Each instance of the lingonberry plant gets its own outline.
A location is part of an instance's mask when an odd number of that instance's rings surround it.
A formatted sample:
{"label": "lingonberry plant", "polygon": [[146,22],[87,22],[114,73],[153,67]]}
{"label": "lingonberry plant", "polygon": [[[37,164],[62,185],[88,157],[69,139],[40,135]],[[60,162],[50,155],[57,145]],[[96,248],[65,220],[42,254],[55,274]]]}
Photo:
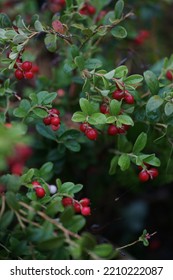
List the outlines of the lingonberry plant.
{"label": "lingonberry plant", "polygon": [[[159,169],[162,158],[169,154],[172,137],[171,133],[173,120],[172,85],[173,57],[167,58],[159,64],[159,72],[149,69],[139,74],[130,70],[124,60],[107,63],[110,54],[115,51],[122,39],[136,47],[143,45],[150,37],[149,31],[141,29],[136,36],[128,37],[126,22],[133,20],[134,14],[124,4],[122,0],[116,2],[109,0],[101,1],[68,0],[47,1],[41,14],[28,17],[16,15],[11,18],[3,10],[0,16],[0,42],[1,56],[0,91],[2,108],[0,114],[0,166],[1,170],[0,203],[0,258],[5,259],[112,259],[121,258],[121,250],[140,242],[148,247],[150,237],[156,232],[149,234],[145,229],[137,241],[120,247],[109,242],[100,244],[96,237],[84,227],[88,219],[94,219],[95,204],[83,189],[83,184],[77,183],[78,179],[85,183],[84,178],[79,173],[97,161],[97,165],[104,163],[106,172],[112,181],[128,176],[133,178],[133,183],[140,188],[145,188],[149,182],[158,182],[156,178],[160,177],[160,182],[172,182],[173,175],[166,176]],[[169,171],[170,160],[162,165]],[[130,179],[125,182],[126,187],[132,188]],[[97,193],[99,185],[91,190]],[[164,150],[160,149],[164,144]]]}

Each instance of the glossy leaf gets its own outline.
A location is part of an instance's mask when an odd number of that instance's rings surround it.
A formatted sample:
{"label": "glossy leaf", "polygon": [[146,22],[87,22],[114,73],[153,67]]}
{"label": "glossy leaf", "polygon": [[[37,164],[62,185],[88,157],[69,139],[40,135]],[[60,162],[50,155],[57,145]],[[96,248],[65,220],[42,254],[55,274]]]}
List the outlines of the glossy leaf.
{"label": "glossy leaf", "polygon": [[134,144],[133,149],[133,153],[137,154],[138,153],[142,151],[145,147],[147,142],[147,134],[143,132],[137,137],[137,138]]}
{"label": "glossy leaf", "polygon": [[150,91],[153,95],[158,94],[159,88],[159,82],[156,75],[151,71],[149,70],[144,72],[144,77],[147,85]]}

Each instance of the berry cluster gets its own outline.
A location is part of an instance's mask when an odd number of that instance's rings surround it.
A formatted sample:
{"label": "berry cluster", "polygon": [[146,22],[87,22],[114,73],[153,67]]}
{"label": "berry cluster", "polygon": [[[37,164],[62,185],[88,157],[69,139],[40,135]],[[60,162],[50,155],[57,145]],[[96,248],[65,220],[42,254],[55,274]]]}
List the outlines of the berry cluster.
{"label": "berry cluster", "polygon": [[126,132],[130,127],[130,125],[126,125],[124,124],[120,127],[115,126],[117,125],[112,124],[110,125],[109,126],[107,131],[108,135],[112,136],[120,134],[125,134]]}
{"label": "berry cluster", "polygon": [[140,166],[139,167],[140,171],[141,170],[138,176],[138,177],[141,182],[145,182],[149,180],[149,179],[153,179],[157,177],[158,177],[159,173],[157,168],[152,167],[148,164],[145,163],[145,167],[144,168]]}
{"label": "berry cluster", "polygon": [[150,34],[151,33],[147,30],[140,30],[140,31],[136,37],[135,36],[134,43],[137,45],[142,45],[145,41],[145,40],[149,38]]}
{"label": "berry cluster", "polygon": [[80,127],[80,131],[83,131],[81,132],[85,133],[86,137],[91,140],[96,140],[98,136],[98,131],[90,126],[88,123],[85,122],[81,124]]}
{"label": "berry cluster", "polygon": [[96,8],[93,6],[87,3],[85,3],[81,9],[80,8],[79,13],[83,15],[90,16],[94,15],[96,12]]}
{"label": "berry cluster", "polygon": [[24,167],[27,160],[31,157],[32,153],[32,148],[24,144],[17,144],[15,147],[14,153],[11,157],[7,158],[7,162],[10,170],[12,174],[17,175],[21,175],[23,172]]}
{"label": "berry cluster", "polygon": [[60,113],[58,109],[54,108],[53,108],[49,110],[49,115],[43,119],[43,123],[46,125],[50,125],[52,129],[53,130],[55,131],[59,129],[60,127],[60,123],[61,123],[59,115],[60,115]]}
{"label": "berry cluster", "polygon": [[88,198],[84,198],[79,201],[76,200],[70,197],[65,197],[62,199],[62,203],[64,207],[71,206],[73,206],[74,210],[76,213],[80,213],[84,216],[87,216],[91,214],[91,210],[89,206],[90,204],[90,200]]}
{"label": "berry cluster", "polygon": [[38,198],[43,198],[46,194],[45,190],[44,189],[38,181],[33,181],[32,184],[34,188],[36,195]]}
{"label": "berry cluster", "polygon": [[23,61],[19,58],[16,60],[16,64],[13,66],[18,69],[15,70],[15,77],[19,80],[24,79],[22,78],[31,79],[34,77],[34,74],[32,70],[32,62],[28,61],[21,62]]}
{"label": "berry cluster", "polygon": [[133,95],[132,95],[126,90],[125,90],[118,89],[114,91],[112,95],[112,98],[117,100],[119,101],[123,100],[126,104],[134,104],[135,101]]}

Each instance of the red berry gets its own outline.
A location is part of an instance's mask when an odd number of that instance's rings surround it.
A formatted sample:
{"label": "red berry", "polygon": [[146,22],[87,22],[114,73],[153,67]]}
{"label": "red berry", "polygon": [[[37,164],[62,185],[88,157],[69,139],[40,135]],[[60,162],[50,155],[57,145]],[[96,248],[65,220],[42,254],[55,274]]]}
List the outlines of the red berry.
{"label": "red berry", "polygon": [[81,213],[83,216],[87,216],[91,214],[91,210],[90,207],[89,207],[85,206],[87,207],[82,207],[81,212]]}
{"label": "red berry", "polygon": [[150,35],[150,32],[147,30],[141,30],[139,33],[139,34],[143,39],[147,39]]}
{"label": "red berry", "polygon": [[60,124],[60,118],[58,117],[52,117],[51,120],[51,124],[57,126]]}
{"label": "red berry", "polygon": [[96,8],[94,6],[90,5],[87,6],[88,14],[90,15],[94,15],[96,12]]}
{"label": "red berry", "polygon": [[62,203],[64,207],[71,206],[73,203],[73,199],[70,197],[66,197],[62,199]]}
{"label": "red berry", "polygon": [[87,129],[85,133],[88,139],[92,140],[96,140],[98,136],[98,133],[96,129],[90,128],[88,129]]}
{"label": "red berry", "polygon": [[129,94],[125,94],[124,101],[128,104],[134,104],[134,99],[133,95]]}
{"label": "red berry", "polygon": [[117,89],[119,90],[114,91],[112,95],[112,98],[118,100],[122,100],[124,97],[124,91]]}
{"label": "red berry", "polygon": [[159,174],[158,169],[156,168],[150,168],[148,171],[149,174],[151,179],[152,179],[156,178]]}
{"label": "red berry", "polygon": [[80,200],[80,204],[84,207],[88,206],[89,204],[90,206],[90,199],[86,198],[84,198]]}
{"label": "red berry", "polygon": [[109,108],[107,104],[106,103],[102,103],[100,106],[100,112],[104,114],[108,114],[109,112]]}
{"label": "red berry", "polygon": [[32,148],[24,144],[23,144],[19,143],[21,144],[16,144],[15,148],[15,152],[19,160],[20,157],[20,160],[25,161],[31,156],[33,151],[32,152]]}
{"label": "red berry", "polygon": [[66,1],[64,0],[59,0],[58,3],[59,4],[63,6],[67,5],[66,4]]}
{"label": "red berry", "polygon": [[118,132],[119,134],[123,134],[126,133],[127,129],[128,131],[129,126],[124,124],[123,126],[122,124],[122,126],[118,128]]}
{"label": "red berry", "polygon": [[15,72],[15,77],[19,80],[23,79],[24,77],[23,72],[19,69],[18,68]]}
{"label": "red berry", "polygon": [[81,213],[81,207],[80,202],[79,204],[76,200],[73,205],[75,213],[76,212],[77,213]]}
{"label": "red berry", "polygon": [[34,186],[40,186],[40,183],[37,181],[33,181],[32,184]]}
{"label": "red berry", "polygon": [[79,131],[85,132],[87,130],[88,126],[88,124],[86,123],[82,123],[79,128],[81,130]]}
{"label": "red berry", "polygon": [[44,124],[46,125],[50,125],[51,123],[51,119],[52,119],[49,115],[47,118],[46,116],[43,120]]}
{"label": "red berry", "polygon": [[11,128],[12,126],[12,124],[10,123],[6,123],[4,124],[7,128]]}
{"label": "red berry", "polygon": [[114,125],[113,124],[109,125],[107,133],[109,133],[107,134],[113,136],[119,133],[119,129]]}
{"label": "red berry", "polygon": [[37,197],[42,198],[44,197],[46,193],[44,189],[45,188],[40,187],[36,187],[35,189],[36,195]]}
{"label": "red berry", "polygon": [[134,39],[134,43],[137,45],[142,45],[144,43],[144,39],[140,36],[138,36]]}
{"label": "red berry", "polygon": [[60,115],[60,111],[58,109],[54,108],[53,108],[49,110],[50,114],[53,114]]}
{"label": "red berry", "polygon": [[173,76],[172,71],[168,70],[166,73],[166,78],[171,81],[173,80]]}
{"label": "red berry", "polygon": [[147,171],[146,170],[142,170],[139,174],[138,176],[140,181],[143,182],[144,182],[148,181],[150,176],[149,175]]}
{"label": "red berry", "polygon": [[59,125],[55,125],[51,124],[51,127],[53,131],[57,131],[60,127],[60,123]]}
{"label": "red berry", "polygon": [[39,68],[35,63],[32,67],[31,71],[35,74],[37,74],[39,72]]}
{"label": "red berry", "polygon": [[23,172],[23,167],[24,167],[22,163],[17,163],[17,162],[13,164],[11,168],[11,173],[15,175],[19,175],[20,176]]}
{"label": "red berry", "polygon": [[85,15],[89,15],[86,3],[79,11],[80,14]]}
{"label": "red berry", "polygon": [[32,62],[28,61],[26,61],[22,63],[21,68],[25,71],[27,72],[31,70],[32,66]]}
{"label": "red berry", "polygon": [[31,71],[27,72],[24,73],[26,74],[24,74],[26,79],[32,79],[34,76],[33,72]]}

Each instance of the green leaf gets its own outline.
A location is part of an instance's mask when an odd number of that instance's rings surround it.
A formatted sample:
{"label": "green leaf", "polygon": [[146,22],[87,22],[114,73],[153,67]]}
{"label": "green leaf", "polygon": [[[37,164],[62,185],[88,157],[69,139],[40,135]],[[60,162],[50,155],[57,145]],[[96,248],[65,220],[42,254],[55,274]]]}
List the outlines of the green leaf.
{"label": "green leaf", "polygon": [[122,124],[130,125],[133,126],[134,124],[134,123],[131,117],[127,115],[119,115],[117,118],[118,121]]}
{"label": "green leaf", "polygon": [[126,154],[123,154],[119,157],[118,162],[119,167],[120,165],[121,171],[123,171],[127,170],[130,166],[130,156]]}
{"label": "green leaf", "polygon": [[148,70],[144,72],[144,77],[147,85],[150,91],[153,95],[158,93],[159,89],[159,82],[157,76],[151,71]]}
{"label": "green leaf", "polygon": [[116,121],[116,117],[114,116],[108,116],[107,119],[106,123],[109,124],[114,123]]}
{"label": "green leaf", "polygon": [[83,57],[84,56],[78,56],[76,57],[75,57],[74,61],[76,65],[77,65],[80,70],[83,70],[85,67],[85,61]]}
{"label": "green leaf", "polygon": [[66,182],[64,183],[60,186],[59,187],[58,189],[59,193],[65,194],[66,195],[73,196],[73,194],[78,192],[84,187],[80,184],[75,185],[74,183],[70,182]]}
{"label": "green leaf", "polygon": [[75,112],[72,117],[72,121],[77,122],[84,122],[86,119],[86,115],[82,112],[78,111],[80,112]]}
{"label": "green leaf", "polygon": [[34,28],[35,26],[36,31],[40,32],[44,31],[44,29],[40,21],[38,20],[37,19],[34,23]]}
{"label": "green leaf", "polygon": [[13,211],[9,210],[7,210],[1,218],[0,221],[0,226],[1,230],[3,230],[7,228],[11,223],[13,221],[14,213]]}
{"label": "green leaf", "polygon": [[149,242],[146,238],[144,239],[143,240],[143,245],[147,247],[148,245],[149,247]]}
{"label": "green leaf", "polygon": [[46,35],[44,39],[44,42],[46,47],[48,51],[53,52],[55,52],[57,48],[57,43],[56,45],[57,39],[57,38],[55,34],[49,34],[51,33],[47,34]]}
{"label": "green leaf", "polygon": [[167,102],[165,105],[164,110],[166,116],[169,116],[173,114],[173,104],[171,102]]}
{"label": "green leaf", "polygon": [[102,62],[98,59],[92,58],[90,59],[88,59],[85,63],[85,68],[89,69],[90,70],[96,69],[101,67],[102,66]]}
{"label": "green leaf", "polygon": [[59,188],[59,193],[63,193],[67,194],[71,193],[69,194],[73,193],[74,183],[72,182],[66,182],[62,184]]}
{"label": "green leaf", "polygon": [[103,23],[105,25],[109,25],[110,23],[111,22],[115,20],[115,16],[114,11],[110,11],[104,16]]}
{"label": "green leaf", "polygon": [[6,201],[9,207],[14,210],[19,210],[19,205],[15,195],[13,192],[8,191],[7,193],[6,191]]}
{"label": "green leaf", "polygon": [[155,95],[151,97],[148,101],[146,105],[146,112],[149,113],[158,109],[160,108],[164,101],[160,96],[156,95]]}
{"label": "green leaf", "polygon": [[60,197],[56,197],[58,196],[54,197],[48,205],[46,210],[46,214],[50,216],[58,215],[57,214],[58,212],[62,212],[64,209],[64,208],[61,202],[62,198]]}
{"label": "green leaf", "polygon": [[151,165],[152,166],[154,166],[159,167],[160,165],[160,160],[154,155],[156,154],[149,154],[151,155],[147,154],[143,154],[139,156],[136,158],[136,163],[137,165],[141,165],[143,163],[147,163]]}
{"label": "green leaf", "polygon": [[12,25],[12,23],[9,17],[4,13],[0,13],[0,28],[5,28],[13,26]]}
{"label": "green leaf", "polygon": [[115,5],[114,11],[115,13],[115,19],[121,19],[123,10],[124,8],[124,1],[122,0],[121,0],[117,1],[117,3]]}
{"label": "green leaf", "polygon": [[71,151],[75,152],[79,152],[81,148],[80,144],[75,140],[68,140],[64,142],[65,147]]}
{"label": "green leaf", "polygon": [[49,104],[57,97],[57,93],[55,92],[50,93],[46,91],[42,91],[38,93],[37,96],[38,100],[38,104],[42,105],[41,104],[45,105]]}
{"label": "green leaf", "polygon": [[135,75],[132,75],[126,78],[124,81],[126,85],[134,85],[139,83],[143,80],[143,76],[137,74],[133,74]]}
{"label": "green leaf", "polygon": [[110,256],[113,251],[113,248],[111,244],[98,244],[100,245],[96,245],[93,251],[96,255],[102,258],[106,258]]}
{"label": "green leaf", "polygon": [[47,111],[43,110],[45,109],[39,108],[34,108],[33,110],[34,114],[41,118],[43,118],[47,117]]}
{"label": "green leaf", "polygon": [[22,34],[17,34],[13,39],[13,43],[17,45],[21,43],[24,43],[28,38],[26,35]]}
{"label": "green leaf", "polygon": [[14,39],[12,38],[15,37],[17,34],[17,32],[13,30],[9,30],[5,32],[5,34],[6,38],[10,39]]}
{"label": "green leaf", "polygon": [[53,168],[53,163],[52,162],[48,162],[44,164],[43,165],[40,169],[40,177],[42,177],[43,175],[43,177],[48,174],[52,172]]}
{"label": "green leaf", "polygon": [[82,248],[90,250],[92,249],[97,245],[95,237],[91,234],[87,232],[83,232],[85,233],[82,233],[80,241],[79,241]]}
{"label": "green leaf", "polygon": [[106,118],[105,114],[99,113],[95,113],[91,115],[88,119],[88,123],[92,125],[106,124],[105,123],[107,122],[107,118]]}
{"label": "green leaf", "polygon": [[81,110],[82,110],[84,114],[88,115],[92,114],[93,110],[93,107],[91,103],[85,98],[80,98],[79,102]]}
{"label": "green leaf", "polygon": [[76,215],[74,216],[69,220],[68,221],[68,222],[63,225],[69,230],[76,233],[80,231],[85,225],[86,222],[84,217],[80,215]]}
{"label": "green leaf", "polygon": [[37,124],[36,127],[36,131],[37,129],[38,133],[44,137],[52,140],[56,140],[56,137],[54,133],[50,127],[46,126],[45,125],[41,123],[42,124]]}
{"label": "green leaf", "polygon": [[126,37],[127,36],[127,32],[125,28],[121,26],[117,26],[111,30],[111,34],[115,37],[119,39],[122,39]]}
{"label": "green leaf", "polygon": [[105,74],[104,77],[109,80],[113,78],[115,73],[115,69]]}
{"label": "green leaf", "polygon": [[127,66],[123,65],[120,66],[115,69],[115,74],[113,75],[117,78],[122,78],[127,75],[128,71],[128,70]]}
{"label": "green leaf", "polygon": [[70,59],[66,59],[64,64],[63,69],[65,73],[69,73],[75,69],[76,69],[76,64]]}
{"label": "green leaf", "polygon": [[23,118],[27,116],[28,112],[22,108],[18,107],[20,108],[16,108],[13,113],[14,115],[15,116],[21,118]]}
{"label": "green leaf", "polygon": [[45,241],[41,242],[36,246],[40,251],[44,251],[55,250],[60,247],[64,244],[64,240],[65,241],[63,236],[58,236],[60,237],[55,237]]}
{"label": "green leaf", "polygon": [[101,95],[105,97],[109,95],[108,94],[110,93],[110,90],[100,90]]}
{"label": "green leaf", "polygon": [[142,151],[145,147],[147,142],[147,134],[143,132],[137,137],[137,138],[134,144],[133,149],[133,153],[137,154]]}
{"label": "green leaf", "polygon": [[110,108],[111,115],[116,116],[118,115],[121,109],[121,102],[120,102],[117,100],[113,99],[112,101],[111,99]]}
{"label": "green leaf", "polygon": [[26,99],[23,99],[20,103],[20,108],[22,108],[26,111],[29,111],[31,107],[31,106],[30,102]]}
{"label": "green leaf", "polygon": [[118,164],[118,161],[119,157],[118,156],[114,156],[111,161],[110,164],[109,175],[114,175],[116,173],[116,169]]}
{"label": "green leaf", "polygon": [[30,183],[34,175],[35,170],[32,168],[28,170],[27,173],[23,174],[21,177],[22,183]]}

